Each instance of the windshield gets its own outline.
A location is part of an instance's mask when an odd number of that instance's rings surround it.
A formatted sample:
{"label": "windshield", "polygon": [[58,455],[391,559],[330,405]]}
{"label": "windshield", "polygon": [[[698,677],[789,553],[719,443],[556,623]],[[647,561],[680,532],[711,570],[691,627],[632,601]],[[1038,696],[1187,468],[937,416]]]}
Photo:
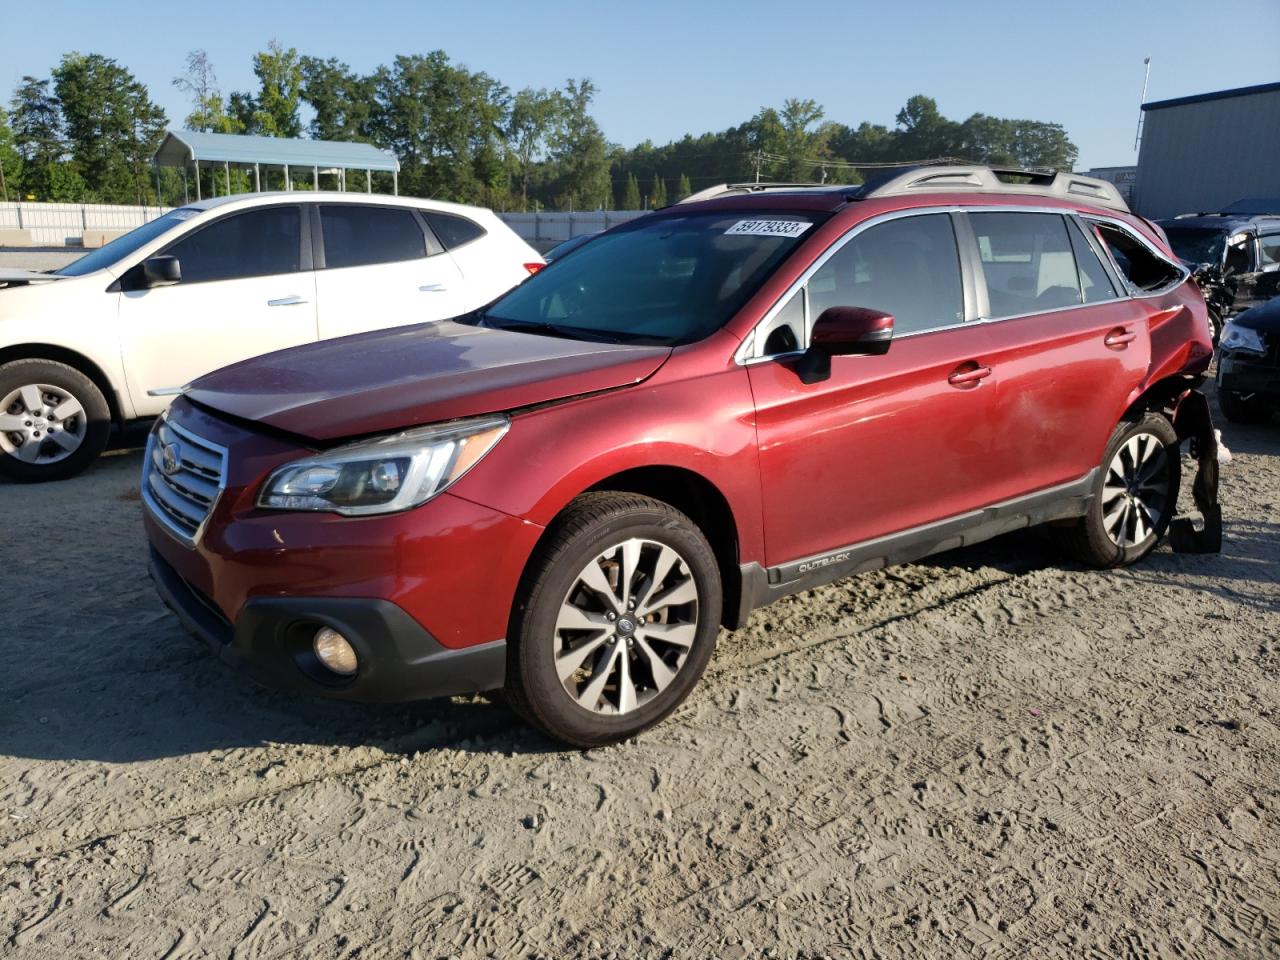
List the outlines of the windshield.
{"label": "windshield", "polygon": [[63,276],[81,276],[111,266],[183,222],[197,215],[201,211],[191,208],[179,208],[143,225],[62,267],[52,272]]}
{"label": "windshield", "polygon": [[1165,233],[1174,252],[1181,260],[1194,264],[1208,263],[1221,266],[1223,258],[1223,247],[1226,231],[1210,228],[1164,227]]}
{"label": "windshield", "polygon": [[582,339],[614,342],[674,345],[700,340],[721,327],[761,285],[820,219],[809,213],[771,213],[755,215],[738,212],[645,218],[593,239],[568,257],[558,259],[492,305],[478,320],[486,325]]}

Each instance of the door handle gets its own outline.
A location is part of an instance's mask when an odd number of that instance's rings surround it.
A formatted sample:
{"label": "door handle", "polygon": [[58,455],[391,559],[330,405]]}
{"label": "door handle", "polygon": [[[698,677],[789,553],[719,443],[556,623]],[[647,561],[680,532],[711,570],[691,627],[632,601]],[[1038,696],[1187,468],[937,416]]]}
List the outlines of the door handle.
{"label": "door handle", "polygon": [[419,292],[447,292],[448,288],[447,284],[441,283],[432,283],[423,285],[419,287]]}
{"label": "door handle", "polygon": [[273,307],[299,305],[308,303],[309,301],[301,297],[295,295],[288,297],[268,300],[266,305]]}
{"label": "door handle", "polygon": [[1127,344],[1137,339],[1137,334],[1124,328],[1118,328],[1108,333],[1104,340],[1104,345],[1113,349],[1125,349]]}
{"label": "door handle", "polygon": [[982,366],[972,362],[963,365],[955,370],[948,378],[948,382],[953,386],[964,389],[971,389],[978,386],[982,380],[990,376],[993,372],[990,367]]}

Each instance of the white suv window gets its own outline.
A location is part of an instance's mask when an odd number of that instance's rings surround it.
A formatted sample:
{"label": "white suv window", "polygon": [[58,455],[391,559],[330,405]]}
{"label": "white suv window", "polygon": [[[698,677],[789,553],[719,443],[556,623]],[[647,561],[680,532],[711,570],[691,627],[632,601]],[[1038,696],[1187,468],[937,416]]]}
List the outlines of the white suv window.
{"label": "white suv window", "polygon": [[425,235],[415,214],[409,209],[350,204],[323,204],[319,206],[326,268],[338,268],[405,261],[424,258],[427,254]]}
{"label": "white suv window", "polygon": [[247,278],[292,273],[301,269],[301,213],[297,205],[258,208],[225,217],[197,230],[168,247],[163,253],[178,258],[183,284]]}

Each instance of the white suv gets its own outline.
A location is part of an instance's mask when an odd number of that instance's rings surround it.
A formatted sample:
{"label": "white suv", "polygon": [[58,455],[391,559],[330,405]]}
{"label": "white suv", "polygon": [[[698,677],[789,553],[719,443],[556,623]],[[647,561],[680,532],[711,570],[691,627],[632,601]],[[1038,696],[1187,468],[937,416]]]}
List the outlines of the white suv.
{"label": "white suv", "polygon": [[112,424],[160,414],[180,386],[216,368],[277,349],[369,330],[445,319],[469,312],[493,300],[543,266],[543,259],[489,210],[446,203],[376,195],[292,192],[221,197],[180,207],[52,273],[0,271],[0,474],[22,481],[61,479],[82,471],[103,451]]}

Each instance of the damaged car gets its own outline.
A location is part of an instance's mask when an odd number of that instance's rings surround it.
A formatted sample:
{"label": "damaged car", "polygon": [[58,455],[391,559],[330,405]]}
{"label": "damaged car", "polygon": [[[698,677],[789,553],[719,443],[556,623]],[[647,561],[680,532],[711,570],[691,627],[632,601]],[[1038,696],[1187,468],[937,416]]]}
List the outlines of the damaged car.
{"label": "damaged car", "polygon": [[1158,221],[1173,251],[1191,270],[1206,299],[1215,342],[1219,341],[1223,324],[1235,314],[1261,304],[1280,294],[1280,199],[1239,200],[1218,213],[1202,213]]}
{"label": "damaged car", "polygon": [[[1216,437],[1200,386],[1213,355],[1205,302],[1189,274],[1151,224],[1131,214],[1112,185],[1085,177],[964,166],[899,169],[860,186],[713,191],[611,229],[484,307],[444,322],[363,334],[249,359],[195,381],[152,429],[141,484],[152,577],[165,603],[220,658],[273,688],[354,701],[400,701],[500,689],[519,713],[549,735],[582,748],[625,739],[665,718],[693,691],[724,628],[740,628],[754,610],[794,592],[1045,523],[1073,558],[1101,569],[1139,562],[1167,533],[1176,550],[1215,551],[1220,540]],[[1195,514],[1176,517],[1185,443],[1195,458]]]}
{"label": "damaged car", "polygon": [[1224,416],[1230,421],[1243,424],[1264,423],[1280,410],[1280,296],[1237,316],[1227,323],[1220,344],[1221,350],[1217,374],[1218,402]]}

